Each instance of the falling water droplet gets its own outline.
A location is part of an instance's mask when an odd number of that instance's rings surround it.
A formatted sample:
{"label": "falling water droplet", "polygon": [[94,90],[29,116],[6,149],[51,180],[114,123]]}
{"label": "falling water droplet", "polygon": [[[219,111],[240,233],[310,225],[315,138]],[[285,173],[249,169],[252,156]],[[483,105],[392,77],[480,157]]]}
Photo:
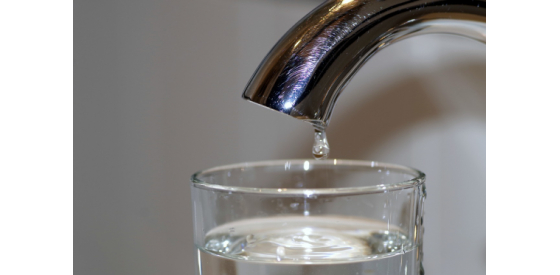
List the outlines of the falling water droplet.
{"label": "falling water droplet", "polygon": [[326,159],[330,150],[325,131],[321,129],[316,128],[315,131],[313,149],[312,147],[312,152],[315,159],[319,160],[320,159]]}

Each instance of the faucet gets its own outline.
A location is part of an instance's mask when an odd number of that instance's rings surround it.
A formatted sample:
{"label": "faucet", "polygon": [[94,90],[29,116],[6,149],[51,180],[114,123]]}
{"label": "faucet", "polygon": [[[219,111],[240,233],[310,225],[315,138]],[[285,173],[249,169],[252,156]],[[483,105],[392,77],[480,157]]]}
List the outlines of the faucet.
{"label": "faucet", "polygon": [[324,130],[328,125],[331,114],[338,97],[345,86],[367,60],[380,50],[400,40],[421,34],[438,33],[447,33],[471,38],[484,43],[486,39],[485,8],[486,0],[327,0],[304,17],[283,36],[263,60],[249,82],[243,94],[244,99],[302,120],[312,123],[316,129]]}

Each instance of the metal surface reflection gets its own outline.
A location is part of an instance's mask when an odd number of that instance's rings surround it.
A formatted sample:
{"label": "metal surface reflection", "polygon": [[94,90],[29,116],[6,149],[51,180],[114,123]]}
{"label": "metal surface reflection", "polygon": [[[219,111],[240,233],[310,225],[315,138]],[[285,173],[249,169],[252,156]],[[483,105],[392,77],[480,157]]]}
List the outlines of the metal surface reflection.
{"label": "metal surface reflection", "polygon": [[252,77],[243,95],[245,99],[300,119],[306,120],[322,128],[326,127],[337,98],[343,88],[362,65],[373,55],[381,49],[397,41],[416,35],[430,33],[446,33],[459,35],[485,42],[486,38],[485,23],[485,1],[458,0],[436,1],[371,0],[367,1],[349,0],[331,0],[323,3],[301,20],[285,34],[264,59]]}

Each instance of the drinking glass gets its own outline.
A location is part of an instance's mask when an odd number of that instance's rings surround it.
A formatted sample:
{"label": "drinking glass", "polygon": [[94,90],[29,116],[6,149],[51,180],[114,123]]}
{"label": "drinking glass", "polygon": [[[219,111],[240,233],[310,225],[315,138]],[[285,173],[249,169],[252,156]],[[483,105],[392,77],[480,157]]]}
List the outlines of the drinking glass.
{"label": "drinking glass", "polygon": [[326,160],[278,160],[228,165],[197,172],[192,177],[192,190],[194,238],[198,260],[198,275],[265,275],[303,274],[307,275],[344,274],[423,274],[422,262],[423,208],[425,196],[425,175],[420,171],[403,166],[378,162],[330,159]]}

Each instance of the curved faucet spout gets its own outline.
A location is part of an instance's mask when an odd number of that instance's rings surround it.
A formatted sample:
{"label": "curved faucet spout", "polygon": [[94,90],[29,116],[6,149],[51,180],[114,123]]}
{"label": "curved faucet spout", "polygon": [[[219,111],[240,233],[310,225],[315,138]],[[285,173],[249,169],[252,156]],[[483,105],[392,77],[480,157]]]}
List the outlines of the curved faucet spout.
{"label": "curved faucet spout", "polygon": [[361,66],[372,56],[383,48],[397,41],[416,35],[430,33],[447,33],[469,37],[482,42],[486,41],[485,13],[485,1],[467,0],[329,0],[322,4],[302,19],[284,35],[265,58],[249,82],[243,95],[245,99],[303,120],[307,120],[319,127],[326,127],[337,98],[344,87]]}

